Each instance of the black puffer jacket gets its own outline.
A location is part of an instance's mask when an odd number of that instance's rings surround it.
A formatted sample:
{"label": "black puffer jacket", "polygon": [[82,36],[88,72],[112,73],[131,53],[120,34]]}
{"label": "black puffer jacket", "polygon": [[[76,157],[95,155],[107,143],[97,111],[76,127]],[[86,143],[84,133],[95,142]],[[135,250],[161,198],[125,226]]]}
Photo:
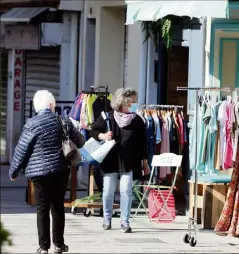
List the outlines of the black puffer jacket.
{"label": "black puffer jacket", "polygon": [[[56,115],[49,110],[39,112],[39,114],[28,120],[24,127],[18,143],[15,150],[9,173],[10,178],[15,179],[21,170],[25,170],[26,177],[33,178],[59,172],[67,169],[69,165],[63,156],[62,149],[62,135],[63,131],[61,125],[58,120]],[[68,129],[70,138],[79,148],[83,146],[85,142],[83,135],[78,132],[73,125],[70,120],[65,120],[64,123]]]}

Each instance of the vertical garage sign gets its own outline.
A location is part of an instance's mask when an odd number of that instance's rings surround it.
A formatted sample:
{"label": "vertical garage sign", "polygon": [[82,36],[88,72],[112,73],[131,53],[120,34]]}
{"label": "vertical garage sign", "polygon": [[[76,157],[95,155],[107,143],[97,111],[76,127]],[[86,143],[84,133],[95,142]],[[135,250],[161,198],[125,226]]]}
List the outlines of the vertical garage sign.
{"label": "vertical garage sign", "polygon": [[14,112],[21,112],[22,106],[22,100],[23,82],[23,50],[18,50],[16,49],[14,53],[15,53],[14,56],[14,81],[13,98],[14,98],[13,102],[13,106]]}

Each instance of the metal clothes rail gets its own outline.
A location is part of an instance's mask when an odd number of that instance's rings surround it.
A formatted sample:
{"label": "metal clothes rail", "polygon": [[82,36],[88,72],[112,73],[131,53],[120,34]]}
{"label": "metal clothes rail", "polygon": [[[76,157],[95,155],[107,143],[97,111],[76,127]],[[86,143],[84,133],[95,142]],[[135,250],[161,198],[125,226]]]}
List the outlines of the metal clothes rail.
{"label": "metal clothes rail", "polygon": [[150,104],[138,104],[139,107],[154,108],[179,108],[183,109],[184,106],[180,105],[164,105]]}
{"label": "metal clothes rail", "polygon": [[[185,243],[189,243],[192,247],[196,246],[197,242],[197,203],[198,187],[197,189],[198,181],[198,175],[197,168],[195,168],[195,176],[194,193],[195,193],[194,200],[194,214],[193,218],[189,218],[188,227],[188,233],[185,235],[184,240]],[[227,87],[222,88],[212,87],[177,87],[177,91],[196,91],[196,106],[195,110],[196,110],[195,114],[195,118],[198,119],[198,118],[199,95],[198,97],[200,91],[208,91],[227,92],[231,93],[231,88]],[[197,156],[198,151],[197,150],[197,144],[198,140],[197,139],[198,130],[198,126],[196,123],[196,127],[195,132],[196,132],[195,149],[195,153]],[[196,155],[195,158],[195,165],[197,165],[197,157]],[[192,227],[194,231],[194,236],[192,233]]]}

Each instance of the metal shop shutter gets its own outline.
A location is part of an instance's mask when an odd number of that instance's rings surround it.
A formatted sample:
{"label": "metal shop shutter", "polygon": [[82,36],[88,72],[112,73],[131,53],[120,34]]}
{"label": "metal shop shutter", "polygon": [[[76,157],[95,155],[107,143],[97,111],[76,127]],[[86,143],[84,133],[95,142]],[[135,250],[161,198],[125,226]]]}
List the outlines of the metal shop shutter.
{"label": "metal shop shutter", "polygon": [[[24,122],[30,117],[30,102],[33,98],[34,95],[37,90],[41,90],[45,89],[51,91],[57,100],[59,99],[60,87],[60,47],[55,48],[51,47],[52,48],[43,48],[38,51],[26,51],[25,74],[26,79],[25,80],[25,85],[24,108]],[[34,116],[35,111],[33,111]]]}
{"label": "metal shop shutter", "polygon": [[8,75],[8,51],[1,48],[0,49],[0,150],[1,160],[3,163],[6,159],[6,149],[7,139],[6,141],[7,135],[7,95]]}

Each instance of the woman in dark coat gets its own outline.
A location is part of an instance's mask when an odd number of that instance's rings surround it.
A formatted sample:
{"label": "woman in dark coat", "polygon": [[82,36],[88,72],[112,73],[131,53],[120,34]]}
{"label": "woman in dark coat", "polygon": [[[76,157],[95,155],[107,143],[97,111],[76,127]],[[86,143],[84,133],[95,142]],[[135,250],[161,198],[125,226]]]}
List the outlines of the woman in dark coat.
{"label": "woman in dark coat", "polygon": [[[62,151],[62,141],[63,129],[55,113],[55,100],[53,95],[46,90],[39,90],[34,97],[33,102],[37,115],[27,121],[24,127],[18,143],[15,149],[9,173],[11,180],[15,180],[18,176],[21,170],[25,170],[25,176],[32,180],[34,186],[37,209],[37,223],[39,243],[40,247],[37,251],[37,254],[47,254],[51,244],[50,237],[50,217],[49,215],[50,209],[52,214],[53,230],[53,242],[55,246],[55,253],[62,253],[68,251],[68,246],[65,245],[64,240],[65,215],[64,208],[64,198],[67,188],[70,170],[69,169],[69,163],[64,157]],[[74,127],[70,120],[65,120],[64,125],[68,131],[70,138],[79,148],[83,146],[85,142],[84,138]]]}
{"label": "woman in dark coat", "polygon": [[148,164],[146,133],[144,122],[136,113],[137,92],[135,90],[128,88],[122,88],[117,90],[112,99],[111,106],[114,111],[110,113],[111,132],[106,132],[107,128],[106,122],[101,115],[93,125],[91,131],[91,135],[94,139],[104,141],[114,139],[116,144],[109,153],[102,163],[101,168],[104,174],[103,179],[103,204],[104,218],[103,229],[107,230],[111,229],[111,224],[114,196],[118,177],[120,174],[120,190],[121,228],[123,232],[130,233],[132,230],[129,223],[130,214],[132,202],[132,196],[133,180],[140,179],[142,176],[143,170],[145,175],[149,174],[150,170]]}

